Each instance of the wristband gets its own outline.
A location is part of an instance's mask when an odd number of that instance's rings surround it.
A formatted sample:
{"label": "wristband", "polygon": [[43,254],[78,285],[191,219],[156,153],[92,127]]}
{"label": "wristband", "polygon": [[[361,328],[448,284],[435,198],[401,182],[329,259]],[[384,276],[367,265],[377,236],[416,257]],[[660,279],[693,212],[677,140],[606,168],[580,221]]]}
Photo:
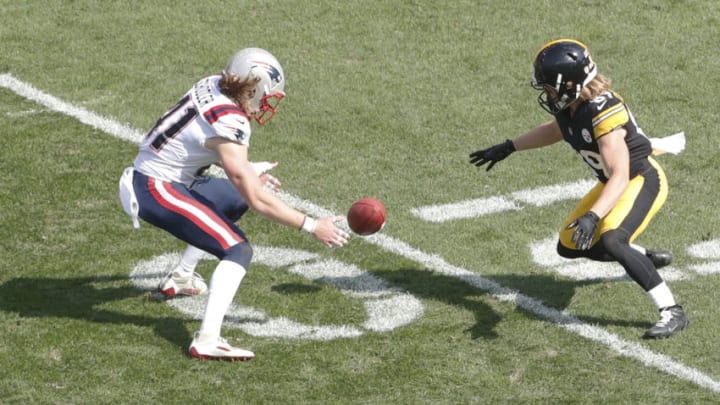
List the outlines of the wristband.
{"label": "wristband", "polygon": [[306,215],[301,226],[300,230],[302,230],[306,232],[311,234],[315,231],[317,223],[316,219]]}

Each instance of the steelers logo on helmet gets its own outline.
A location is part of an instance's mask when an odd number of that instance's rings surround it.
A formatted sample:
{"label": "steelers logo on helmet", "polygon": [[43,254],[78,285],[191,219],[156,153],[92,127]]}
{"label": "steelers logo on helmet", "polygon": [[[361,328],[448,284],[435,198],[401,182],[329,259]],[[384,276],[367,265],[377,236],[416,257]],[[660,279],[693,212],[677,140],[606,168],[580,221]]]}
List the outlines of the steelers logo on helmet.
{"label": "steelers logo on helmet", "polygon": [[538,102],[542,108],[552,114],[557,114],[578,98],[583,87],[587,85],[597,74],[597,66],[593,61],[588,48],[581,42],[571,39],[558,39],[545,44],[536,55],[533,65],[532,87],[542,92],[538,97]]}
{"label": "steelers logo on helmet", "polygon": [[592,76],[591,80],[596,75],[597,71],[596,66],[589,51],[586,49],[585,57],[587,58],[588,63],[584,68],[584,72],[589,76],[593,75]]}

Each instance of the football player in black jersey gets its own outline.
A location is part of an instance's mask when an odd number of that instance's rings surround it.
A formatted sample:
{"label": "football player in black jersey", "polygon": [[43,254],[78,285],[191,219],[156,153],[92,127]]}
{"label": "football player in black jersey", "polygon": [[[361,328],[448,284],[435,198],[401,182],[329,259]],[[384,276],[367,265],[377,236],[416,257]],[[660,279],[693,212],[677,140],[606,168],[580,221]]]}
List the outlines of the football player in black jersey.
{"label": "football player in black jersey", "polygon": [[573,258],[582,257],[600,261],[617,261],[622,265],[629,276],[645,290],[660,311],[660,320],[645,332],[644,338],[666,338],[685,328],[689,321],[681,306],[677,304],[671,291],[656,269],[671,263],[672,253],[668,251],[649,251],[632,243],[645,229],[667,198],[668,184],[663,170],[651,156],[653,150],[649,140],[638,126],[630,110],[621,97],[610,89],[610,80],[600,73],[587,47],[581,42],[571,39],[559,39],[545,44],[535,56],[532,86],[539,91],[538,103],[555,117],[514,139],[470,154],[470,163],[479,167],[487,163],[488,170],[515,151],[538,148],[564,140],[574,149],[598,179],[598,183],[579,203],[561,228],[557,251],[562,257]]}

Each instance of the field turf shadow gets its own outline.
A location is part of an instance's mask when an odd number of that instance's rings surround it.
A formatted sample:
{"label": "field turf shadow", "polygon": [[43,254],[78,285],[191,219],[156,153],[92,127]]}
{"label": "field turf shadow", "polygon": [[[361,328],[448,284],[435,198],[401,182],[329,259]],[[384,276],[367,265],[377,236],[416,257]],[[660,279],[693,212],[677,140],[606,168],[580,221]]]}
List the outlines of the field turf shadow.
{"label": "field turf shadow", "polygon": [[441,302],[468,310],[473,313],[476,322],[464,330],[473,339],[481,338],[486,339],[494,339],[498,337],[494,329],[495,325],[501,320],[500,316],[489,306],[477,299],[478,295],[483,295],[484,292],[456,278],[435,273],[426,270],[412,269],[402,269],[398,270],[386,270],[372,271],[372,273],[388,281],[394,286],[406,291],[418,298]]}
{"label": "field turf shadow", "polygon": [[42,278],[18,277],[9,280],[0,285],[0,310],[17,313],[21,318],[64,318],[84,320],[89,322],[113,324],[128,324],[153,328],[157,334],[185,351],[191,336],[185,325],[186,319],[159,315],[155,317],[129,314],[101,309],[106,303],[132,298],[137,299],[141,302],[152,302],[137,288],[127,285],[128,277],[114,276],[99,276],[97,277],[71,278]]}

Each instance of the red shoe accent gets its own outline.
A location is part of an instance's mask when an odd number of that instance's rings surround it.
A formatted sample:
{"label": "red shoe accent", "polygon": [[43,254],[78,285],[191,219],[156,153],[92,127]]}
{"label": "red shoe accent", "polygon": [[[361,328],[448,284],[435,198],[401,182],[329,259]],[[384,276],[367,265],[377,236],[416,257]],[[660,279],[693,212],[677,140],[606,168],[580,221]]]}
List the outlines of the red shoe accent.
{"label": "red shoe accent", "polygon": [[[252,359],[255,357],[235,356],[237,357],[219,356],[202,355],[194,347],[190,347],[189,354],[191,358],[202,360],[221,360],[228,361],[232,362],[236,360],[241,361],[247,361]],[[228,349],[218,346],[217,348],[221,350],[228,351]]]}
{"label": "red shoe accent", "polygon": [[176,292],[174,288],[170,288],[165,290],[158,288],[158,291],[163,294],[166,298],[170,298],[175,296],[176,294]]}

